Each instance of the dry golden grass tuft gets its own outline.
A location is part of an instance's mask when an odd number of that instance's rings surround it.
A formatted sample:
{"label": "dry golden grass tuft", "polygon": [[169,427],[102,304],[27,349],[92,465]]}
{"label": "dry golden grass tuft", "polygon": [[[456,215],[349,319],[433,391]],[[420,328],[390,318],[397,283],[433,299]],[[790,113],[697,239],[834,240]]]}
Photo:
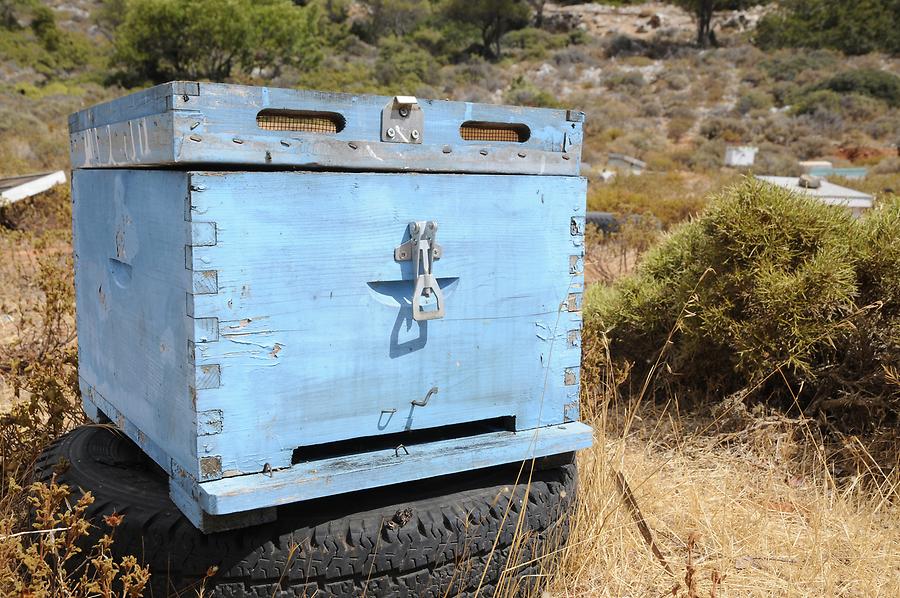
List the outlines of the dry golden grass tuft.
{"label": "dry golden grass tuft", "polygon": [[[674,596],[686,598],[839,596],[894,597],[900,593],[900,477],[896,473],[874,475],[863,463],[855,474],[836,481],[823,445],[808,421],[765,412],[742,413],[736,426],[734,414],[685,415],[679,412],[675,399],[665,406],[645,405],[636,399],[615,401],[610,380],[604,394],[588,387],[588,403],[598,407],[586,417],[595,426],[595,446],[579,455],[580,481],[578,504],[568,545],[559,552],[559,563],[541,598]],[[638,510],[632,509],[616,480],[619,473],[627,480]],[[638,520],[645,521],[660,555],[641,532]]]}

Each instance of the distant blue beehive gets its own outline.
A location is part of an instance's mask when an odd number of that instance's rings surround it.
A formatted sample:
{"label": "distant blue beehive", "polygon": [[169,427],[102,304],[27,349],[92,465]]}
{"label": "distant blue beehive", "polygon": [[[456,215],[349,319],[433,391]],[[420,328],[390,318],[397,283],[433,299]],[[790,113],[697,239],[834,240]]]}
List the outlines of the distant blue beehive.
{"label": "distant blue beehive", "polygon": [[360,96],[176,81],[80,112],[70,118],[80,376],[86,412],[96,421],[112,420],[170,474],[172,499],[205,532],[270,520],[279,504],[573,451],[590,444],[590,428],[578,422],[585,180],[579,176],[583,115],[579,112],[373,96]]}

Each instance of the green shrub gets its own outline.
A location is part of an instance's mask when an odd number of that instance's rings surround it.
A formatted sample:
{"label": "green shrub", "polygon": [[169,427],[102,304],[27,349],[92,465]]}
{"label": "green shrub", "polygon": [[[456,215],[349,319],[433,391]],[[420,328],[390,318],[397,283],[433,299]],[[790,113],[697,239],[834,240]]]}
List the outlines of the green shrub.
{"label": "green shrub", "polygon": [[630,90],[635,90],[646,86],[646,81],[640,71],[618,71],[613,73],[606,77],[605,82],[606,87],[612,90],[617,90],[621,89]]}
{"label": "green shrub", "polygon": [[196,0],[189,2],[174,0],[130,0],[122,22],[116,30],[114,63],[121,68],[121,78],[128,83],[159,82],[175,79],[206,79],[220,81],[229,78],[236,69],[250,73],[255,69],[266,69],[271,76],[277,76],[283,66],[291,65],[308,69],[318,65],[323,57],[322,47],[325,37],[325,20],[317,5],[298,7],[289,0]]}
{"label": "green shrub", "polygon": [[769,13],[759,21],[754,37],[755,43],[765,49],[788,47],[834,48],[852,56],[877,51],[892,53],[900,53],[900,3],[888,0],[783,0],[778,9]]}
{"label": "green shrub", "polygon": [[836,92],[829,90],[816,90],[807,93],[798,98],[792,106],[791,111],[794,114],[813,114],[817,112],[826,111],[837,113],[841,112],[841,96]]}
{"label": "green shrub", "polygon": [[[611,291],[589,294],[585,308],[587,335],[606,333],[614,360],[633,364],[631,376],[636,385],[652,374],[652,388],[674,390],[682,397],[716,400],[739,391],[757,399],[782,401],[784,405],[828,412],[843,408],[865,415],[861,421],[872,422],[871,416],[897,417],[900,403],[888,377],[900,363],[900,200],[895,199],[861,220],[853,220],[848,212],[751,179],[720,194],[699,218],[678,228],[646,256],[635,274],[618,282]],[[653,367],[659,355],[661,367]]]}
{"label": "green shrub", "polygon": [[513,81],[510,87],[504,95],[504,101],[509,104],[542,107],[559,107],[559,102],[556,96],[546,90],[540,88],[522,76],[518,76]]}
{"label": "green shrub", "polygon": [[735,108],[740,114],[745,115],[754,110],[767,109],[773,105],[772,96],[764,91],[756,90],[748,90],[738,98]]}
{"label": "green shrub", "polygon": [[426,82],[433,82],[437,71],[437,64],[432,55],[418,45],[410,44],[397,36],[390,36],[382,39],[375,67],[375,72],[378,82],[386,86],[395,93],[401,93],[405,90],[414,90]]}
{"label": "green shrub", "polygon": [[747,133],[747,129],[744,123],[740,120],[732,118],[720,117],[713,117],[704,121],[700,127],[700,134],[707,139],[711,140],[720,139],[729,142],[738,142],[743,140]]}
{"label": "green shrub", "polygon": [[815,75],[820,71],[832,71],[841,64],[841,55],[830,50],[785,49],[772,52],[760,61],[758,66],[773,80],[783,82],[793,82],[802,81],[811,75]]}
{"label": "green shrub", "polygon": [[550,50],[561,49],[568,45],[570,40],[567,34],[554,34],[542,29],[529,27],[507,33],[502,41],[509,50],[518,50],[519,58],[538,59],[544,59]]}
{"label": "green shrub", "polygon": [[840,94],[857,94],[882,100],[892,107],[900,107],[900,77],[892,73],[876,69],[860,69],[841,73],[829,79],[818,86],[819,89],[827,89]]}

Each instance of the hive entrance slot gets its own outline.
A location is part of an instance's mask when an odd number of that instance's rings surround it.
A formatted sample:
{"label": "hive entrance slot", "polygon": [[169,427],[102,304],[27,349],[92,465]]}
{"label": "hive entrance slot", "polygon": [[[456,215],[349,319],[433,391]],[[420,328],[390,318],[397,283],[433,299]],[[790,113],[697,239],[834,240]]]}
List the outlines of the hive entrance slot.
{"label": "hive entrance slot", "polygon": [[473,121],[466,121],[460,127],[460,135],[464,140],[471,141],[493,141],[523,143],[530,138],[530,131],[529,127],[523,124],[515,123],[504,123]]}
{"label": "hive entrance slot", "polygon": [[[461,439],[499,431],[515,431],[515,416],[505,416],[496,418],[417,430],[411,430],[375,436],[369,436],[295,448],[292,457],[292,465],[308,462],[357,454],[396,449],[402,445],[408,450],[413,450],[416,445],[444,440]],[[404,454],[401,448],[399,454]]]}
{"label": "hive entrance slot", "polygon": [[266,109],[259,112],[256,117],[257,126],[262,130],[279,131],[302,132],[325,134],[335,134],[341,131],[346,124],[344,117],[340,114],[332,112],[294,110],[280,109]]}

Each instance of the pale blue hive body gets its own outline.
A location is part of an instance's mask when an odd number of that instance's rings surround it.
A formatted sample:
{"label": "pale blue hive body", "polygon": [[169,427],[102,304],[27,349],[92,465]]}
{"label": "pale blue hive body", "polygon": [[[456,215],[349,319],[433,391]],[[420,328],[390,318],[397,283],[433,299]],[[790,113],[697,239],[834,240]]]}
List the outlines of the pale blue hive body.
{"label": "pale blue hive body", "polygon": [[[170,474],[174,502],[206,532],[270,520],[279,504],[577,450],[590,444],[591,432],[578,418],[585,180],[579,176],[583,116],[569,111],[179,82],[160,86],[75,114],[70,118],[80,373],[86,411],[96,421],[112,420]],[[419,290],[421,310],[412,310],[417,281]],[[295,130],[324,123],[324,131]]]}

